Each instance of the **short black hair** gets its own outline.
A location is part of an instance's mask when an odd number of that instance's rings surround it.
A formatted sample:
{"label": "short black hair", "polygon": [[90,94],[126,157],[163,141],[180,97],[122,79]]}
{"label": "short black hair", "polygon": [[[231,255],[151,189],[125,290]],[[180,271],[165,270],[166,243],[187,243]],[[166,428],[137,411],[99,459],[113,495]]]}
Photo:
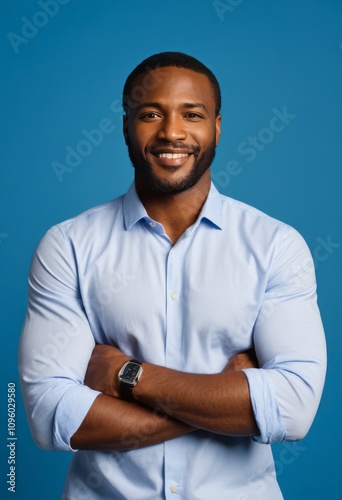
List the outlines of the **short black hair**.
{"label": "short black hair", "polygon": [[126,113],[132,102],[131,95],[133,88],[133,84],[137,77],[142,74],[147,73],[158,68],[171,66],[181,68],[188,69],[197,73],[206,75],[211,84],[215,101],[215,112],[218,116],[221,106],[221,93],[219,84],[215,76],[209,68],[195,58],[184,53],[178,52],[161,52],[151,56],[142,61],[128,76],[124,86],[123,93],[122,103],[124,110]]}

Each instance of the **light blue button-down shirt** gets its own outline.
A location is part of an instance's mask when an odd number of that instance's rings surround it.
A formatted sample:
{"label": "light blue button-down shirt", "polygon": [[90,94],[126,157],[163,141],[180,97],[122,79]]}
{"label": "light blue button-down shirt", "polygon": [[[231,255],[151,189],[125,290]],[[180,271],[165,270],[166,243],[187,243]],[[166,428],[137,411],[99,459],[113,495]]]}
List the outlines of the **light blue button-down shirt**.
{"label": "light blue button-down shirt", "polygon": [[[219,194],[213,185],[197,220],[173,246],[162,225],[148,217],[133,184],[126,195],[88,211],[51,229],[38,246],[31,266],[29,305],[20,343],[20,371],[28,418],[36,443],[47,449],[71,450],[70,439],[80,425],[98,393],[83,385],[84,376],[95,342],[116,345],[130,356],[185,372],[210,374],[220,372],[234,353],[255,347],[261,369],[244,369],[249,383],[252,404],[260,433],[257,437],[231,437],[200,430],[158,445],[121,452],[75,451],[62,499],[68,500],[99,499],[153,500],[162,499],[207,500],[214,498],[237,500],[276,500],[282,498],[276,479],[270,443],[301,438],[306,434],[316,413],[324,382],[326,358],[324,334],[316,301],[316,288],[313,263],[305,242],[294,229],[242,203]],[[128,447],[137,446],[142,436],[137,436],[136,442],[127,443]]]}

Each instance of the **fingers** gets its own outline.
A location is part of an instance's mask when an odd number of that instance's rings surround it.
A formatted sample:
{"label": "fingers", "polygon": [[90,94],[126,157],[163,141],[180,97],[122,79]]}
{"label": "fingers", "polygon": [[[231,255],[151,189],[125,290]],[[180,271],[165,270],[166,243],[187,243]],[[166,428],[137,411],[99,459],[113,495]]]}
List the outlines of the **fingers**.
{"label": "fingers", "polygon": [[257,359],[254,348],[249,349],[249,350],[233,355],[230,359],[223,371],[224,372],[235,371],[239,371],[243,369],[252,368],[259,368],[258,360]]}

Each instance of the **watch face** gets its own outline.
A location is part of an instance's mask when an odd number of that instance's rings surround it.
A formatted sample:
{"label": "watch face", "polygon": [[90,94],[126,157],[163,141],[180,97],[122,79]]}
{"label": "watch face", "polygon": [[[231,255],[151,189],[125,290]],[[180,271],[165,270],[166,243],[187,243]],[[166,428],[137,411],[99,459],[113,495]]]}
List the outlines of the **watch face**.
{"label": "watch face", "polygon": [[123,382],[130,383],[134,383],[134,380],[135,382],[137,376],[142,369],[140,365],[133,363],[128,363],[124,369],[123,373],[121,374],[120,379]]}

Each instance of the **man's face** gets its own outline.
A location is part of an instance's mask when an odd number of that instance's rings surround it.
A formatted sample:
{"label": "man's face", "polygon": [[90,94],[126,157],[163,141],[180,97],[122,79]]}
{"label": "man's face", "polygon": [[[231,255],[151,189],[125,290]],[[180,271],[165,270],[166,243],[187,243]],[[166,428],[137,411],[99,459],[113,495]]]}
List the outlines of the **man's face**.
{"label": "man's face", "polygon": [[190,189],[200,180],[205,172],[209,179],[209,168],[214,158],[220,134],[220,116],[215,116],[215,103],[212,87],[206,76],[186,69],[174,67],[166,67],[151,71],[147,81],[146,74],[138,76],[134,83],[132,94],[135,98],[124,119],[124,133],[131,161],[135,169],[135,178],[138,186],[153,192],[176,193]]}

